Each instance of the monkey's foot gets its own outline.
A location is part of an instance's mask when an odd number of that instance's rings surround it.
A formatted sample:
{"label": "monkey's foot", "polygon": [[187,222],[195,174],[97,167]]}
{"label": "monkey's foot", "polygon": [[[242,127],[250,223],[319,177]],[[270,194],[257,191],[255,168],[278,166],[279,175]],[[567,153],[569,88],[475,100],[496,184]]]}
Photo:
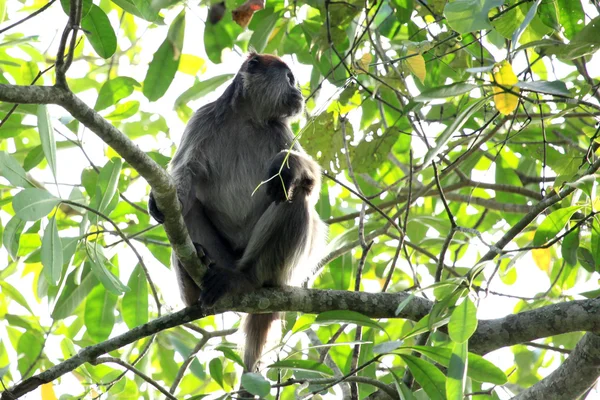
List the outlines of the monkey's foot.
{"label": "monkey's foot", "polygon": [[160,224],[164,223],[165,217],[164,219],[164,215],[158,208],[152,192],[150,192],[148,207],[149,214]]}
{"label": "monkey's foot", "polygon": [[203,285],[200,299],[204,305],[211,306],[226,293],[230,291],[230,278],[226,271],[220,268],[212,266],[214,267],[209,268],[203,278]]}

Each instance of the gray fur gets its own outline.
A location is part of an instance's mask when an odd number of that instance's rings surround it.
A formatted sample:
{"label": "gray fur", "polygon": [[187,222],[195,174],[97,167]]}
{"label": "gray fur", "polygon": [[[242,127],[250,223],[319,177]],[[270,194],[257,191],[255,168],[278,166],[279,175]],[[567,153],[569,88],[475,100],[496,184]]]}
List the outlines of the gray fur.
{"label": "gray fur", "polygon": [[[308,273],[314,268],[325,239],[325,228],[314,208],[320,192],[320,167],[295,143],[288,121],[302,111],[302,97],[285,64],[275,57],[251,54],[232,83],[220,98],[198,110],[186,127],[181,144],[171,163],[171,173],[176,183],[185,221],[193,242],[200,244],[215,264],[203,290],[198,288],[175,258],[173,259],[183,300],[190,305],[215,287],[215,282],[225,285],[227,292],[242,293],[264,286],[279,286],[301,281],[293,280],[298,266]],[[253,371],[262,351],[269,327],[279,317],[274,314],[248,315],[244,324],[246,333],[245,360],[247,369]],[[268,178],[267,173],[283,151],[291,150],[285,165],[292,177],[287,200],[275,200],[264,184],[254,191],[260,183]],[[278,190],[273,181],[270,187]]]}

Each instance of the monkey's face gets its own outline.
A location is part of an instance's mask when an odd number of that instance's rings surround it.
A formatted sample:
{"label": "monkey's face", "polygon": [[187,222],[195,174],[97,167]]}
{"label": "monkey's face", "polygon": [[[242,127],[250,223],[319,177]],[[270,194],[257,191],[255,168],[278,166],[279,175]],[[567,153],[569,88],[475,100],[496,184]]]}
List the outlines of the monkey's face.
{"label": "monkey's face", "polygon": [[243,81],[244,97],[255,113],[260,119],[289,118],[297,116],[303,109],[304,101],[296,80],[290,68],[279,58],[271,55],[263,55],[251,53],[240,69]]}

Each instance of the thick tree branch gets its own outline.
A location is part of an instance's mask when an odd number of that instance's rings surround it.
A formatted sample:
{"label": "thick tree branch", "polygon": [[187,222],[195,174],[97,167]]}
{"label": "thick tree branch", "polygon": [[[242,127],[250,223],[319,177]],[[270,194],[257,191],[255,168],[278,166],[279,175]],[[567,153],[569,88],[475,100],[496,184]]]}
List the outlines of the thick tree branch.
{"label": "thick tree branch", "polygon": [[502,347],[509,346],[563,333],[578,331],[595,331],[600,332],[600,298],[590,300],[580,300],[554,304],[497,319],[480,321],[476,332],[469,341],[469,351],[480,354],[485,354]]}
{"label": "thick tree branch", "polygon": [[[373,318],[401,318],[417,321],[429,313],[433,303],[423,298],[414,297],[399,315],[395,315],[396,307],[410,295],[406,293],[371,293],[329,290],[320,290],[286,287],[278,289],[264,289],[239,297],[226,296],[213,307],[204,309],[198,304],[154,320],[104,342],[83,349],[75,356],[41,373],[23,381],[1,395],[0,400],[8,400],[25,394],[74,370],[86,362],[92,362],[100,356],[158,332],[178,326],[206,316],[229,311],[248,312],[255,313],[281,311],[292,311],[312,314],[335,310],[353,310]],[[483,354],[499,348],[529,341],[562,333],[581,331],[598,331],[600,327],[600,299],[590,299],[556,304],[494,320],[480,320],[477,330],[470,340],[470,351]]]}
{"label": "thick tree branch", "polygon": [[566,361],[562,364],[552,373],[536,384],[525,390],[513,398],[513,400],[567,400],[576,399],[587,391],[596,381],[600,375],[600,336],[593,333],[587,333],[579,342]]}
{"label": "thick tree branch", "polygon": [[132,141],[96,112],[88,106],[70,91],[58,87],[36,86],[24,86],[0,84],[0,101],[24,104],[56,104],[61,106],[75,118],[101,138],[105,143],[111,147],[133,167],[152,187],[157,204],[165,216],[164,228],[168,238],[178,258],[183,264],[190,276],[200,285],[205,269],[197,256],[196,250],[189,236],[182,217],[175,187],[169,175]]}

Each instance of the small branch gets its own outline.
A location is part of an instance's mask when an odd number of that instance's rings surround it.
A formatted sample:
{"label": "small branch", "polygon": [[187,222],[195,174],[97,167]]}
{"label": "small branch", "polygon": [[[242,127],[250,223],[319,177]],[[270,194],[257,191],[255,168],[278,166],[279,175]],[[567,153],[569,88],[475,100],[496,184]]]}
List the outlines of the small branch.
{"label": "small branch", "polygon": [[560,348],[558,347],[540,343],[532,342],[525,342],[527,343],[523,343],[523,345],[536,348],[552,351],[558,352],[564,354],[571,354],[572,351],[567,349]]}
{"label": "small branch", "polygon": [[23,23],[41,13],[51,6],[56,0],[51,0],[45,5],[39,9],[35,11],[29,15],[18,21],[4,28],[0,29],[0,34],[2,34],[7,31],[18,25]]}
{"label": "small branch", "polygon": [[114,363],[119,365],[123,367],[137,375],[154,387],[163,394],[170,400],[177,400],[177,398],[172,395],[164,388],[154,380],[150,377],[131,365],[124,361],[118,358],[114,357],[102,357],[91,361],[91,365],[97,365],[103,363]]}

